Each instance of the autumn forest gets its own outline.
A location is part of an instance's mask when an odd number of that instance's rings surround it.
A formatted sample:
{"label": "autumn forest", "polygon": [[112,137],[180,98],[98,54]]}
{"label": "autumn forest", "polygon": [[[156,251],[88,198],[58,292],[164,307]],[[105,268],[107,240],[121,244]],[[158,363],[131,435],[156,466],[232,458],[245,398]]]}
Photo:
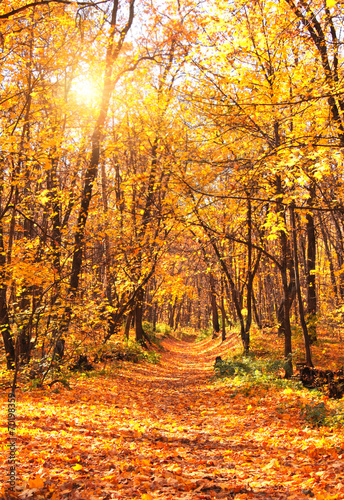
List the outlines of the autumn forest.
{"label": "autumn forest", "polygon": [[[299,432],[320,433],[307,456],[321,464],[325,432],[334,432],[327,463],[344,458],[344,442],[338,429],[344,422],[327,400],[344,394],[342,331],[344,316],[344,126],[343,33],[344,5],[342,0],[84,0],[2,0],[0,7],[1,108],[0,151],[0,366],[3,393],[22,391],[22,440],[27,446],[29,409],[47,397],[45,423],[53,429],[63,400],[77,409],[84,433],[94,432],[86,425],[100,400],[101,424],[126,458],[118,465],[111,454],[104,490],[97,472],[88,472],[80,450],[68,460],[71,473],[84,478],[75,486],[71,477],[48,479],[41,459],[32,470],[21,463],[21,487],[3,498],[74,498],[210,498],[309,498],[344,498],[344,483],[337,470],[324,480],[310,465],[286,487],[282,479],[248,479],[250,472],[228,485],[222,461],[239,462],[232,455],[244,449],[243,430],[256,436],[250,415],[264,402],[271,410],[269,427],[280,417],[291,433],[289,412]],[[162,396],[171,426],[176,412],[189,414],[188,435],[172,451],[166,429],[153,440],[161,454],[159,466],[144,448],[149,426],[139,407],[156,404]],[[192,429],[199,429],[200,415],[209,411],[207,426],[223,415],[227,398],[233,398],[240,425],[225,420],[238,434],[229,455],[228,437],[220,436],[213,447],[206,439],[200,448],[190,444]],[[270,380],[259,356],[268,356],[278,371],[270,390],[285,395],[278,402],[258,390],[251,377],[261,375],[259,390]],[[300,389],[293,401],[297,372],[307,369],[308,385],[320,390],[318,403]],[[199,477],[184,477],[187,447],[197,463],[210,470]],[[282,474],[282,457],[277,444],[264,472]],[[167,486],[148,474],[168,461]],[[332,370],[323,385],[313,374],[313,367]],[[117,376],[117,397],[105,393],[109,372],[112,386]],[[89,495],[83,489],[91,475],[99,479]],[[120,427],[108,428],[111,411],[116,413]],[[131,457],[135,439],[142,450]],[[245,464],[255,464],[257,447]],[[304,431],[298,418],[307,418],[308,430]],[[92,407],[81,407],[75,392]],[[206,428],[214,438],[220,427]],[[96,367],[102,379],[89,377]],[[218,377],[213,389],[209,389],[210,377]],[[91,461],[101,464],[99,449]],[[186,423],[177,424],[174,432],[181,432]]]}

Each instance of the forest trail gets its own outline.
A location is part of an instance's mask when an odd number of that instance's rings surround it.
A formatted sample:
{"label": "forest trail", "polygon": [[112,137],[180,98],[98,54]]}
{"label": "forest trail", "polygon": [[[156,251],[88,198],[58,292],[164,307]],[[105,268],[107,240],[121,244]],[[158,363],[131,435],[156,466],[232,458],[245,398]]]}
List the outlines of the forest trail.
{"label": "forest trail", "polygon": [[243,390],[213,379],[213,366],[216,356],[226,353],[238,342],[237,336],[221,344],[220,340],[209,340],[198,343],[188,343],[171,338],[164,340],[161,363],[156,365],[126,363],[113,371],[113,376],[83,376],[74,382],[71,390],[49,391],[45,389],[18,393],[18,463],[17,476],[22,492],[19,498],[82,499],[139,499],[144,500],[205,499],[290,499],[299,500],[313,498],[317,500],[344,498],[343,474],[344,438],[326,428],[308,429],[300,418],[300,396],[291,394],[291,389],[272,390],[262,389]]}

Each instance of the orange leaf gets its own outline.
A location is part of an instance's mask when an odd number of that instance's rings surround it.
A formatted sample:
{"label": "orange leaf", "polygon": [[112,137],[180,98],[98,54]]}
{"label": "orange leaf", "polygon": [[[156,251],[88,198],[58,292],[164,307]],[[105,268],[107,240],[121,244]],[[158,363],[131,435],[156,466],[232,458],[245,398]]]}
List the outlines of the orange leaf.
{"label": "orange leaf", "polygon": [[30,479],[29,482],[29,488],[32,489],[36,489],[44,487],[44,482],[42,478],[38,475],[36,475],[34,479]]}

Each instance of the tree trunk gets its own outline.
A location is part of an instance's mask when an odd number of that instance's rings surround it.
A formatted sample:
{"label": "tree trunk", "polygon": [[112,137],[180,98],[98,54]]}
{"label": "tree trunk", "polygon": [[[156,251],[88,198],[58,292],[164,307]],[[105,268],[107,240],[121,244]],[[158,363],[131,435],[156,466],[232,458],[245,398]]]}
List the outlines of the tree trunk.
{"label": "tree trunk", "polygon": [[[116,80],[113,79],[113,72],[114,64],[120,53],[124,43],[127,34],[131,27],[134,17],[134,8],[135,0],[130,0],[128,19],[126,24],[120,32],[117,42],[115,38],[118,32],[117,19],[119,4],[118,0],[113,0],[113,5],[111,19],[111,28],[107,43],[104,80],[103,84],[102,97],[99,114],[93,132],[91,139],[91,156],[90,161],[85,173],[84,184],[81,195],[80,207],[74,239],[74,247],[68,294],[71,302],[76,295],[79,287],[79,282],[83,259],[84,238],[94,183],[97,177],[100,159],[101,146],[104,134],[104,129],[112,95]],[[60,326],[58,334],[59,339],[68,330],[71,318],[71,307],[69,303],[65,308],[60,322]]]}
{"label": "tree trunk", "polygon": [[[292,354],[292,339],[290,319],[290,309],[292,304],[292,300],[295,295],[295,276],[293,270],[293,265],[290,253],[290,248],[288,242],[286,230],[281,230],[279,234],[282,257],[282,262],[280,268],[283,286],[283,322],[280,326],[280,329],[283,328],[284,338],[285,370],[285,378],[289,378],[293,375]],[[280,195],[283,193],[282,188],[282,183],[279,175],[276,180],[277,194]],[[283,219],[286,228],[285,210],[283,205],[279,202],[278,207],[278,211],[283,218]],[[290,281],[288,284],[288,269],[290,276]]]}
{"label": "tree trunk", "polygon": [[260,331],[262,329],[262,325],[258,310],[256,301],[254,292],[252,289],[252,297],[253,309],[256,323]]}
{"label": "tree trunk", "polygon": [[85,175],[84,186],[81,196],[80,208],[74,240],[74,247],[70,285],[70,295],[75,295],[78,289],[81,269],[83,258],[83,247],[84,237],[90,202],[92,197],[93,185],[97,175],[99,166],[101,145],[104,133],[103,131],[107,116],[111,97],[114,85],[113,80],[113,70],[114,64],[122,48],[126,35],[131,27],[134,16],[134,6],[135,0],[130,1],[128,21],[125,27],[121,30],[121,34],[119,39],[116,43],[115,38],[118,28],[116,25],[119,6],[119,2],[114,0],[112,13],[111,26],[111,31],[109,37],[106,56],[106,63],[101,106],[99,115],[92,136],[91,159]]}
{"label": "tree trunk", "polygon": [[236,288],[230,272],[220,253],[218,248],[214,240],[211,240],[212,245],[222,268],[230,286],[231,291],[235,309],[240,322],[241,332],[241,337],[244,349],[244,352],[246,352],[247,343],[246,339],[246,335],[244,319],[240,302]]}
{"label": "tree trunk", "polygon": [[8,312],[7,303],[7,289],[5,272],[6,258],[4,247],[3,234],[3,230],[2,219],[0,222],[0,327],[5,349],[7,369],[14,369],[15,361],[15,351],[12,333],[11,331]]}
{"label": "tree trunk", "polygon": [[329,263],[330,271],[330,276],[333,289],[335,297],[335,306],[337,307],[339,303],[339,297],[335,274],[335,270],[329,245],[328,238],[326,230],[326,227],[320,214],[317,216],[319,216],[320,226],[323,238],[326,254]]}
{"label": "tree trunk", "polygon": [[217,304],[216,299],[216,290],[214,277],[213,277],[212,273],[209,273],[210,292],[212,316],[213,333],[216,334],[220,332],[219,320]]}
{"label": "tree trunk", "polygon": [[224,300],[224,294],[223,296],[224,291],[222,287],[221,302],[221,311],[222,323],[221,334],[222,341],[225,341],[226,339],[226,316]]}
{"label": "tree trunk", "polygon": [[246,304],[247,314],[245,327],[245,331],[243,341],[245,354],[249,354],[250,342],[250,330],[252,322],[252,301],[253,283],[254,275],[252,267],[252,207],[249,193],[247,193],[247,234],[248,262],[247,292],[247,299]]}
{"label": "tree trunk", "polygon": [[153,303],[153,313],[152,324],[153,332],[156,332],[158,309],[158,305],[155,301],[155,303]]}
{"label": "tree trunk", "polygon": [[283,330],[285,342],[284,343],[284,350],[286,366],[285,367],[285,377],[290,378],[293,373],[293,369],[291,356],[292,352],[292,340],[291,331],[290,318],[289,314],[291,306],[291,302],[289,296],[289,290],[287,274],[287,269],[285,265],[283,265],[282,272],[283,290],[284,294],[283,309]]}
{"label": "tree trunk", "polygon": [[126,320],[125,325],[124,335],[125,339],[129,340],[130,330],[134,314],[133,311],[130,311],[127,316]]}
{"label": "tree trunk", "polygon": [[135,338],[136,342],[144,343],[144,333],[142,324],[143,314],[143,305],[144,291],[141,287],[137,294],[136,298],[135,315]]}
{"label": "tree trunk", "polygon": [[182,302],[179,305],[178,303],[177,313],[175,317],[174,328],[173,328],[175,332],[178,328],[180,323],[181,314],[183,306],[183,302],[185,297],[184,297]]}
{"label": "tree trunk", "polygon": [[306,362],[307,366],[313,367],[313,365],[311,357],[310,342],[307,326],[304,313],[303,302],[301,292],[299,273],[298,256],[297,237],[295,223],[295,218],[294,207],[292,204],[290,207],[290,214],[292,234],[293,245],[294,261],[294,266],[296,289],[299,306],[299,310],[300,320],[303,332],[304,338],[305,347],[306,355]]}
{"label": "tree trunk", "polygon": [[[314,217],[312,213],[308,212],[306,216],[307,222],[307,318],[309,337],[309,341],[312,345],[317,339],[316,321],[317,309],[316,282],[315,270],[316,266],[316,235],[315,230]],[[310,190],[310,196],[309,205],[311,209],[316,196],[315,184],[313,181]]]}

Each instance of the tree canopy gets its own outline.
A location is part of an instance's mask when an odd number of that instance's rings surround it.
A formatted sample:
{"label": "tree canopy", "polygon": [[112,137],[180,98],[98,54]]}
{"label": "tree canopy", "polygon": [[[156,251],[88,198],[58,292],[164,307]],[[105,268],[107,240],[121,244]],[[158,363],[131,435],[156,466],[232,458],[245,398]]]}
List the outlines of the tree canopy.
{"label": "tree canopy", "polygon": [[71,2],[67,0],[46,0],[31,2],[5,0],[0,4],[1,42],[0,314],[2,338],[8,369],[13,368],[16,359],[28,364],[34,353],[53,358],[64,343],[70,347],[76,332],[100,345],[134,325],[137,341],[147,341],[143,322],[166,322],[173,328],[213,328],[215,334],[226,335],[226,325],[239,322],[244,352],[250,350],[250,332],[253,322],[260,328],[275,327],[285,340],[284,357],[288,360],[287,377],[292,374],[292,329],[299,324],[304,334],[306,364],[312,365],[311,346],[317,339],[317,325],[322,321],[341,318],[344,296],[344,202],[342,173],[344,134],[342,3],[331,0],[209,2],[183,1],[149,2],[144,0]]}

